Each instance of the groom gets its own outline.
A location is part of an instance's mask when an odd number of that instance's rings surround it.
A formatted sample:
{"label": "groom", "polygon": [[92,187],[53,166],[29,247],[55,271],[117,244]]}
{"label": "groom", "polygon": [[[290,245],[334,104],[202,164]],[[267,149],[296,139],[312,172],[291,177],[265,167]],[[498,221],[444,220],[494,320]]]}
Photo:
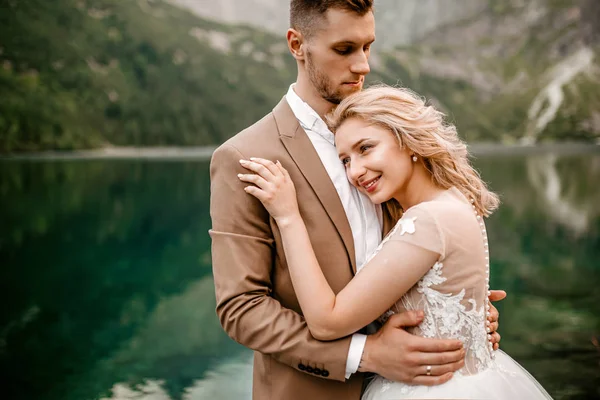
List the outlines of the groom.
{"label": "groom", "polygon": [[[280,161],[289,172],[295,184],[298,200],[317,258],[332,289],[337,293],[347,284],[393,224],[391,218],[350,185],[335,150],[333,136],[321,118],[345,97],[360,90],[369,71],[368,59],[375,32],[372,0],[291,0],[290,19],[291,26],[287,34],[288,47],[298,66],[297,81],[270,114],[217,148],[211,162],[211,184],[212,252],[218,316],[225,331],[236,341],[254,350],[253,399],[312,399],[360,399],[365,372],[376,373],[392,380],[435,386],[449,380],[453,372],[463,366],[464,352],[459,341],[421,338],[408,333],[402,328],[417,325],[423,318],[417,311],[392,316],[377,333],[367,336],[360,334],[329,342],[321,342],[312,338],[304,321],[291,282],[278,228],[259,201],[245,193],[236,175],[244,172],[238,161],[252,156]],[[497,330],[497,311],[493,308],[491,330]],[[500,337],[493,332],[491,339],[496,343]],[[494,293],[500,299],[503,293]]]}

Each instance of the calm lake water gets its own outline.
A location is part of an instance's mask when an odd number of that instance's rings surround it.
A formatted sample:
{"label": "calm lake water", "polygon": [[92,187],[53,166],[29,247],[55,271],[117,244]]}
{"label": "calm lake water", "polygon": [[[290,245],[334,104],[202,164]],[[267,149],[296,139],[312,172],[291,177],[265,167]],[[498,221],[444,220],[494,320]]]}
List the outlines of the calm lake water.
{"label": "calm lake water", "polygon": [[[1,161],[0,168],[1,209],[0,214],[0,362],[1,398],[46,400],[119,399],[240,399],[250,386],[249,352],[224,335],[214,312],[215,302],[211,272],[208,162],[200,161],[71,161],[53,162]],[[500,304],[502,348],[520,362],[558,399],[600,399],[600,154],[559,156],[548,154],[529,156],[482,157],[476,164],[493,189],[502,194],[503,206],[488,222],[492,259],[492,287],[506,289],[510,296]]]}

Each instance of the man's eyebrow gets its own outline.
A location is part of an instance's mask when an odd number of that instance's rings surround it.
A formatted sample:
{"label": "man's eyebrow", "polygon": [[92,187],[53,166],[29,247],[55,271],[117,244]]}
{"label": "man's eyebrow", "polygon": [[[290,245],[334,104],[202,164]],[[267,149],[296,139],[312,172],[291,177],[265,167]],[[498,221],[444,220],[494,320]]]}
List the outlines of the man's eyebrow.
{"label": "man's eyebrow", "polygon": [[[342,41],[336,42],[332,45],[335,46],[346,45],[353,46],[357,45],[357,42],[350,40],[344,40]],[[372,44],[375,40],[375,38],[372,38],[371,40],[367,42],[368,45]]]}

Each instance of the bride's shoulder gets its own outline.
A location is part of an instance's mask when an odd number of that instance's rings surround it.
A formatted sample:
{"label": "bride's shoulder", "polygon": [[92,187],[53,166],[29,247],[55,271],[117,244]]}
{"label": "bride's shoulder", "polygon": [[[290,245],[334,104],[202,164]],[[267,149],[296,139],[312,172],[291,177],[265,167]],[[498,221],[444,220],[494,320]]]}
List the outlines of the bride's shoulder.
{"label": "bride's shoulder", "polygon": [[448,195],[441,196],[434,200],[420,203],[408,209],[404,214],[402,218],[412,218],[419,217],[422,219],[431,219],[438,224],[444,225],[449,223],[454,225],[458,222],[462,221],[466,222],[471,220],[474,216],[471,204],[465,201],[461,198],[454,195],[451,191]]}

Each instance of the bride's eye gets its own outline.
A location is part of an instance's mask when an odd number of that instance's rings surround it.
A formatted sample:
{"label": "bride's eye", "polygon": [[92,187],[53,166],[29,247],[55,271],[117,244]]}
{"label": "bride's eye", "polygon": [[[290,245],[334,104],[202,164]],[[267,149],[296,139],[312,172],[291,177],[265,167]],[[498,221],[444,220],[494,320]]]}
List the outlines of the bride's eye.
{"label": "bride's eye", "polygon": [[348,163],[349,165],[350,159],[351,158],[347,157],[342,159],[341,160],[342,164],[345,166],[347,166]]}
{"label": "bride's eye", "polygon": [[360,147],[360,152],[363,153],[373,147],[374,146],[369,144],[365,144],[361,146]]}

